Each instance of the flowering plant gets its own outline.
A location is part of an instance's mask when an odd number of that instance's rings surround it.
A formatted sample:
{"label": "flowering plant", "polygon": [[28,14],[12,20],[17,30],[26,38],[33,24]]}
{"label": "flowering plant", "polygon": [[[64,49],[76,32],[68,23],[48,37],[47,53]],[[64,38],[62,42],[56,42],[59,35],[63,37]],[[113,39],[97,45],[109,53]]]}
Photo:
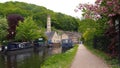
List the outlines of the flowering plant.
{"label": "flowering plant", "polygon": [[96,0],[95,3],[96,4],[80,4],[76,7],[78,8],[74,10],[77,12],[78,10],[82,10],[83,14],[84,17],[87,18],[101,18],[101,16],[113,17],[114,16],[118,14],[120,14],[120,0]]}

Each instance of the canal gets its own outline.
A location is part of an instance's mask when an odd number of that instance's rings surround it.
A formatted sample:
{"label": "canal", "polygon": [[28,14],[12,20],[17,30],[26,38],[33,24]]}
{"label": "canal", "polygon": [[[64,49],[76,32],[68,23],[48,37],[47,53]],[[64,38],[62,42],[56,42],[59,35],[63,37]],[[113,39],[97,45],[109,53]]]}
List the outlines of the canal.
{"label": "canal", "polygon": [[7,54],[0,54],[0,68],[40,68],[40,67],[44,61],[45,60],[46,60],[48,56],[50,56],[54,54],[61,53],[62,52],[62,48],[60,47],[40,47],[35,50],[28,51],[18,52],[11,52]]}

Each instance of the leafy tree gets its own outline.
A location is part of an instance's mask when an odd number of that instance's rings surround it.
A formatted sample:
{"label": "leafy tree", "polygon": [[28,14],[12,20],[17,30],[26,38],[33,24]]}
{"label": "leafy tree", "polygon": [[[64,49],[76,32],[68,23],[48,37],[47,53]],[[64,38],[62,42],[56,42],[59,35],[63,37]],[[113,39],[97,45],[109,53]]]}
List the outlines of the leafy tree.
{"label": "leafy tree", "polygon": [[0,43],[2,43],[6,38],[8,32],[7,31],[8,28],[7,21],[5,18],[0,18]]}
{"label": "leafy tree", "polygon": [[84,37],[84,41],[88,41],[93,39],[94,35],[97,35],[98,34],[97,31],[98,24],[96,23],[97,22],[91,19],[84,19],[80,21],[79,26],[79,32],[83,33],[82,34],[83,39]]}
{"label": "leafy tree", "polygon": [[80,21],[79,26],[79,32],[80,32],[84,33],[88,28],[91,29],[91,28],[95,28],[96,24],[95,26],[96,22],[94,20],[90,19],[84,19]]}
{"label": "leafy tree", "polygon": [[26,18],[24,22],[20,22],[19,25],[20,26],[17,26],[16,30],[16,34],[15,39],[18,41],[31,41],[39,38],[41,33],[41,30],[40,32],[39,28],[34,21],[30,18]]}
{"label": "leafy tree", "polygon": [[17,14],[9,14],[7,17],[8,25],[9,29],[8,27],[8,32],[9,32],[7,36],[7,39],[10,40],[14,39],[14,38],[16,34],[16,26],[18,25],[19,21],[23,21],[24,19],[21,15]]}

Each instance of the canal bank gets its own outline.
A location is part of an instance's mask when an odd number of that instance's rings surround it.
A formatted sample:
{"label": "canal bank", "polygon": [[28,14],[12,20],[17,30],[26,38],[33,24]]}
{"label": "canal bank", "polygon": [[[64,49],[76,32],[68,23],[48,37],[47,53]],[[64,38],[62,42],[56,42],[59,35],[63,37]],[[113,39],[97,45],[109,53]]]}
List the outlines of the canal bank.
{"label": "canal bank", "polygon": [[45,61],[41,67],[42,68],[70,68],[70,66],[77,51],[78,45],[75,45],[74,47],[69,50],[65,52],[60,54],[56,54],[47,58],[47,60],[45,60]]}
{"label": "canal bank", "polygon": [[25,52],[19,52],[21,53],[17,52],[19,53],[14,52],[7,54],[0,54],[0,68],[32,68],[30,67],[35,68],[40,68],[40,66],[44,61],[44,59],[45,61],[47,57],[53,55],[54,54],[61,53],[61,49],[62,51],[61,47],[38,47],[40,48],[36,48],[38,49],[34,51],[32,50],[31,50],[27,52],[23,51]]}

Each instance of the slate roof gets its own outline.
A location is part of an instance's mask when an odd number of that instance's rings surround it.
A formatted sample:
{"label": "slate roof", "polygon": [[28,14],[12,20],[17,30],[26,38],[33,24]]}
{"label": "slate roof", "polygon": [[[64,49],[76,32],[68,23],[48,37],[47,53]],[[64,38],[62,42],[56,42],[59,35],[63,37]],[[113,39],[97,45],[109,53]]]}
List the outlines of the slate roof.
{"label": "slate roof", "polygon": [[55,33],[54,31],[50,31],[52,32],[47,32],[45,33],[48,39],[52,39],[52,38]]}

